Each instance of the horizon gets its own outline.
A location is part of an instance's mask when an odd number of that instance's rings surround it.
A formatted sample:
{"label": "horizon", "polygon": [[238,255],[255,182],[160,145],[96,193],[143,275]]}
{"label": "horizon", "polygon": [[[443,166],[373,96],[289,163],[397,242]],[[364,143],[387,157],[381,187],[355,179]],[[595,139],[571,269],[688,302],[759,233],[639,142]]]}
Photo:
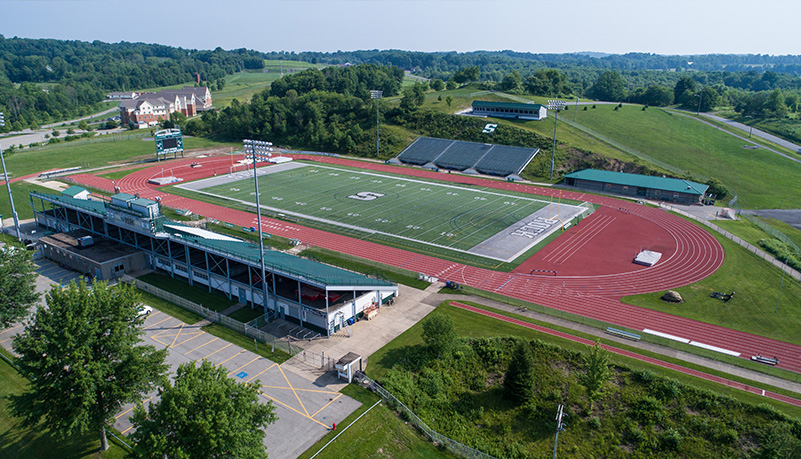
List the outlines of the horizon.
{"label": "horizon", "polygon": [[[163,15],[160,2],[142,0],[135,5],[106,3],[98,0],[78,1],[44,1],[5,1],[0,24],[0,33],[6,37],[89,41],[152,43],[188,49],[251,49],[263,52],[311,52],[332,53],[342,50],[397,50],[436,53],[487,51],[509,51],[540,54],[612,54],[643,53],[667,56],[722,55],[800,55],[796,42],[794,18],[801,14],[801,4],[787,0],[766,0],[757,7],[744,0],[695,2],[685,0],[643,3],[632,0],[613,0],[601,3],[590,0],[566,0],[555,4],[532,0],[466,1],[442,0],[426,2],[415,0],[258,1],[242,0],[222,7],[211,0],[175,0]],[[769,24],[769,33],[752,33],[761,24]]]}

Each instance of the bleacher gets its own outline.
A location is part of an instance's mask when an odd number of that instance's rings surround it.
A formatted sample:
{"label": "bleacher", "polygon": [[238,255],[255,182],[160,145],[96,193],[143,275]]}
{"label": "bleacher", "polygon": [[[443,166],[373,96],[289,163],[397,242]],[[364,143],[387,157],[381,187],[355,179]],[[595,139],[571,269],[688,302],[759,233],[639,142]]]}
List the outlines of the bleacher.
{"label": "bleacher", "polygon": [[409,146],[396,158],[402,162],[417,165],[424,165],[432,162],[453,144],[451,140],[420,137]]}
{"label": "bleacher", "polygon": [[526,148],[497,145],[488,152],[474,167],[477,171],[484,174],[506,176],[513,174],[519,174],[534,157],[539,150]]}
{"label": "bleacher", "polygon": [[438,168],[491,175],[517,178],[522,171],[536,155],[540,151],[536,148],[527,148],[448,140],[434,138],[420,137],[411,144],[397,157],[392,162],[409,164],[434,166]]}
{"label": "bleacher", "polygon": [[441,168],[462,171],[472,167],[494,147],[492,145],[466,142],[451,142],[454,144],[442,153],[435,161],[436,165]]}

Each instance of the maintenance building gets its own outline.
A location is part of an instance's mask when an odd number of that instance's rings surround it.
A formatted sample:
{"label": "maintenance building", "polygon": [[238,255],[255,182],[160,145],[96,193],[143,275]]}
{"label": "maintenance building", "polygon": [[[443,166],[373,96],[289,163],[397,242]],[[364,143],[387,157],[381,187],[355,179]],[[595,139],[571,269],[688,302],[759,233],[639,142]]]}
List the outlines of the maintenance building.
{"label": "maintenance building", "polygon": [[709,187],[708,185],[682,179],[626,173],[592,169],[585,169],[566,174],[564,178],[567,185],[572,186],[590,191],[599,192],[686,204],[700,204]]}

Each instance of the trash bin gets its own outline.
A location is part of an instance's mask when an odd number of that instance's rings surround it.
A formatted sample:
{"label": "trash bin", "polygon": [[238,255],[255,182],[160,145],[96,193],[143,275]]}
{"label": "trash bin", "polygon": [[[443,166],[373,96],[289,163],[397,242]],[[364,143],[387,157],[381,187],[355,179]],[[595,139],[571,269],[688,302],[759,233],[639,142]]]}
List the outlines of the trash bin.
{"label": "trash bin", "polygon": [[352,325],[354,324],[354,320],[352,317],[347,320],[348,324],[348,325]]}

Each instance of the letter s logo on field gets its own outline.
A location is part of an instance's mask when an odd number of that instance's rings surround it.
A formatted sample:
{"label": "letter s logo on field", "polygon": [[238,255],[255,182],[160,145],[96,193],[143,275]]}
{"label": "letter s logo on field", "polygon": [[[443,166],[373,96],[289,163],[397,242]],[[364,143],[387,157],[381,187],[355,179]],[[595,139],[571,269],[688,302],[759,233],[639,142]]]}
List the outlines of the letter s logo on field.
{"label": "letter s logo on field", "polygon": [[347,197],[350,198],[365,201],[370,201],[386,195],[382,193],[371,192],[367,191],[363,191],[349,196]]}

